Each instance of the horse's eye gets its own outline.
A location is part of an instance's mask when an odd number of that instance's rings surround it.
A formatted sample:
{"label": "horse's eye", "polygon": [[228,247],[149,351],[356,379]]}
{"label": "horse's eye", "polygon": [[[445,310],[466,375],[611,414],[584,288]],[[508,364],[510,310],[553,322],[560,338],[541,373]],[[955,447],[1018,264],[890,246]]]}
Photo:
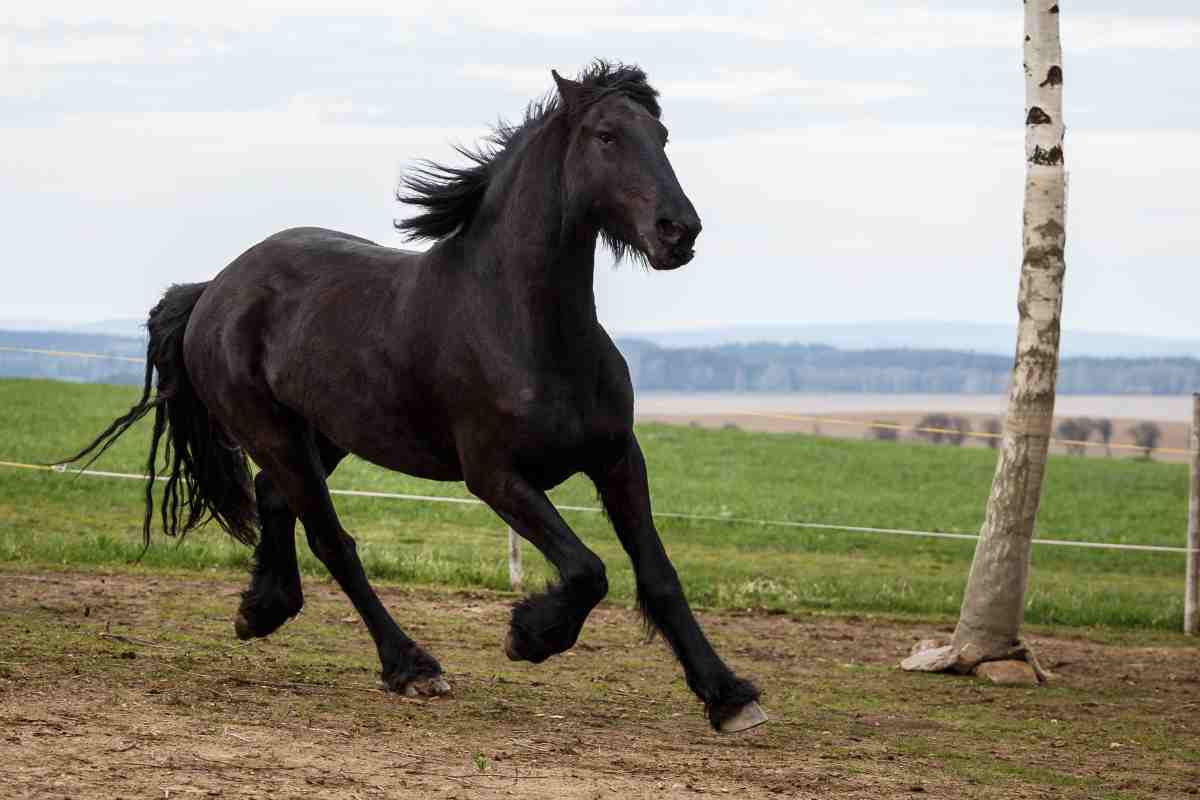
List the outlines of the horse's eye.
{"label": "horse's eye", "polygon": [[602,131],[597,133],[597,138],[602,144],[609,145],[616,141],[616,135],[607,131]]}

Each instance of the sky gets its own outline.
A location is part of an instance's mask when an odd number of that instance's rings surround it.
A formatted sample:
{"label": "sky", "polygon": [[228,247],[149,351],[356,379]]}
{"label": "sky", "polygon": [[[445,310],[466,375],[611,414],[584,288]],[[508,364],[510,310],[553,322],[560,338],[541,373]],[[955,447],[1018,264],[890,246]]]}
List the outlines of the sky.
{"label": "sky", "polygon": [[[695,260],[683,270],[657,274],[601,256],[595,286],[600,319],[617,332],[656,331],[749,323],[823,323],[889,320],[1013,322],[1020,255],[1024,101],[1021,4],[1013,0],[742,2],[737,3],[408,0],[165,3],[42,1],[6,4],[0,20],[0,318],[75,322],[143,316],[169,283],[207,280],[250,245],[287,226],[322,225],[404,247],[392,221],[408,213],[392,199],[400,175],[420,158],[454,161],[453,144],[475,142],[498,118],[517,119],[526,103],[551,90],[550,68],[573,74],[595,57],[640,64],[659,91],[671,139],[667,153],[704,222]],[[1200,7],[1192,0],[1068,0],[1062,3],[1069,196],[1064,325],[1070,329],[1200,338]]]}

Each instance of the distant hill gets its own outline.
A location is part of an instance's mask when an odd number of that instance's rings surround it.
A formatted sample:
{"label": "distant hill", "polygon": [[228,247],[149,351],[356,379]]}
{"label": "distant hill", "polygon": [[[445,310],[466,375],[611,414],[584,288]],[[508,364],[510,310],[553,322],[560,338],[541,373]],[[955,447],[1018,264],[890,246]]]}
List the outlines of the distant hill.
{"label": "distant hill", "polygon": [[[1015,348],[1015,325],[956,322],[931,322],[909,321],[824,324],[765,324],[724,326],[687,331],[627,332],[618,334],[619,338],[644,340],[662,347],[710,347],[733,344],[760,343],[825,345],[848,350],[941,349],[1011,356]],[[1176,339],[1114,333],[1076,331],[1068,329],[1063,332],[1061,344],[1063,358],[1081,356],[1127,358],[1184,357],[1200,358],[1200,339]]]}
{"label": "distant hill", "polygon": [[49,378],[77,382],[129,384],[141,384],[144,376],[144,364],[116,359],[97,358],[5,351],[4,347],[117,356],[124,358],[144,358],[146,350],[144,339],[101,334],[54,331],[14,331],[0,330],[0,377]]}
{"label": "distant hill", "polygon": [[[1013,356],[945,349],[844,349],[821,345],[764,343],[666,348],[640,338],[616,340],[629,363],[635,386],[639,391],[706,392],[785,392],[997,394],[1006,391]],[[96,333],[41,331],[0,331],[0,377],[40,377],[73,381],[141,384],[145,366],[131,361],[6,351],[4,347],[111,355],[141,360],[145,353],[145,339]],[[1200,391],[1200,359],[1183,357],[1147,358],[1100,358],[1075,356],[1062,359],[1058,391],[1065,394],[1145,394],[1176,395]]]}
{"label": "distant hill", "polygon": [[143,340],[146,334],[145,328],[146,318],[139,319],[113,319],[74,325],[67,329],[71,332],[104,334],[112,336],[137,338]]}
{"label": "distant hill", "polygon": [[[875,321],[854,323],[786,324],[741,324],[688,330],[616,332],[616,338],[647,341],[664,348],[718,347],[723,345],[758,343],[824,345],[845,350],[948,350],[1012,356],[1015,345],[1015,324],[1003,324],[945,321]],[[1175,338],[1074,330],[1067,328],[1063,333],[1061,345],[1063,357],[1133,358],[1200,357],[1200,338]],[[82,323],[66,323],[40,319],[0,319],[0,330],[15,331],[93,333],[143,339],[145,318],[121,318]]]}
{"label": "distant hill", "polygon": [[[1013,356],[951,350],[888,349],[844,350],[822,345],[742,344],[713,347],[664,348],[646,340],[620,339],[617,343],[629,363],[635,386],[643,391],[702,392],[782,392],[999,394],[1006,391],[1012,367]],[[1058,389],[1062,394],[1126,394],[1177,395],[1200,391],[1200,360],[1193,358],[1140,358],[1108,359],[1074,356],[1061,361]]]}
{"label": "distant hill", "polygon": [[121,337],[144,338],[146,319],[113,319],[81,323],[65,323],[45,319],[25,318],[0,318],[0,330],[12,333],[43,332],[68,333],[93,333]]}

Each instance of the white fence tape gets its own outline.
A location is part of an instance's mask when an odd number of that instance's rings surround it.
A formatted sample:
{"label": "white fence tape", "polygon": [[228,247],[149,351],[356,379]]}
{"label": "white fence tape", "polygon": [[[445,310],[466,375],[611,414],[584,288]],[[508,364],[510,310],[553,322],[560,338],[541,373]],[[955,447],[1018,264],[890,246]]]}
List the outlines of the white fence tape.
{"label": "white fence tape", "polygon": [[[657,518],[783,528],[960,540],[978,540],[977,534],[939,531],[926,531],[786,520],[761,519],[728,515],[702,514],[666,511],[653,514]],[[487,507],[481,500],[470,498],[331,488],[330,493],[334,495],[442,504],[453,504]],[[1033,544],[1111,550],[1186,554],[1191,552],[1187,547],[1097,542],[1035,538]],[[143,474],[73,469],[60,466],[53,467],[18,462],[0,461],[0,465],[15,468],[49,470],[70,475],[145,480],[147,476]],[[594,506],[556,505],[559,511],[586,513],[602,513],[602,509]],[[157,480],[165,480],[165,476],[159,476]]]}

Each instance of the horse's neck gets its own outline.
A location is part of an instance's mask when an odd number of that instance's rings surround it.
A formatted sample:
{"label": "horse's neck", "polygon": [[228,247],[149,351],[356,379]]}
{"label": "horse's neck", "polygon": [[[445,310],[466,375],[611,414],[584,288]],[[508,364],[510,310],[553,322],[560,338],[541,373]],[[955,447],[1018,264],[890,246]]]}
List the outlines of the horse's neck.
{"label": "horse's neck", "polygon": [[541,147],[528,147],[519,157],[527,163],[517,164],[509,186],[496,193],[496,207],[484,210],[488,220],[480,247],[487,252],[487,278],[500,284],[498,293],[510,299],[512,312],[521,318],[519,325],[531,335],[557,348],[589,340],[598,328],[594,289],[594,263],[598,232],[582,224],[565,223],[559,170],[545,168],[545,164],[561,164],[561,153],[551,152],[555,144],[543,142]]}
{"label": "horse's neck", "polygon": [[599,328],[595,305],[594,270],[596,233],[567,232],[556,244],[532,245],[517,238],[509,239],[510,247],[501,246],[496,258],[497,267],[492,276],[502,287],[497,294],[508,299],[510,313],[515,319],[518,329],[536,350],[549,353],[556,359],[573,359],[577,348],[591,346]]}

